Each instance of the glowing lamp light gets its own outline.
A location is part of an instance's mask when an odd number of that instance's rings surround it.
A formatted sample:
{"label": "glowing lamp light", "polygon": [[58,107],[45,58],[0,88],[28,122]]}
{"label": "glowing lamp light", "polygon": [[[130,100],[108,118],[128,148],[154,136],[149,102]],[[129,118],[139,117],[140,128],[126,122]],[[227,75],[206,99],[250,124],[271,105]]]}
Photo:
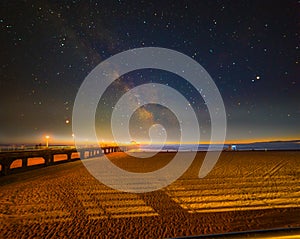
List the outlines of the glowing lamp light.
{"label": "glowing lamp light", "polygon": [[50,136],[47,135],[45,136],[46,140],[46,148],[48,148],[49,144],[49,140]]}

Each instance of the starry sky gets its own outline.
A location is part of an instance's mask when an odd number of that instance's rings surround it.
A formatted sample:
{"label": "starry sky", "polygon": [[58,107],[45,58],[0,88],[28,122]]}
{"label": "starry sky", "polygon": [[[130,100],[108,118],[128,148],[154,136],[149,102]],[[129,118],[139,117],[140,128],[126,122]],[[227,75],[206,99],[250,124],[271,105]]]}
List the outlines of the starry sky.
{"label": "starry sky", "polygon": [[[181,52],[192,58],[204,67],[215,82],[223,98],[227,116],[227,142],[241,142],[267,140],[300,139],[300,1],[289,0],[283,1],[260,1],[256,0],[224,1],[49,1],[4,1],[0,3],[1,48],[0,89],[0,144],[21,143],[44,143],[44,136],[49,134],[51,144],[72,142],[72,110],[77,91],[86,77],[100,62],[122,51],[142,47],[163,47]],[[146,83],[162,83],[174,88],[186,97],[195,111],[199,120],[202,140],[208,141],[210,133],[210,121],[206,106],[198,92],[176,75],[162,70],[146,69],[124,74],[110,86],[100,100],[96,115],[97,132],[102,140],[107,141],[111,140],[110,119],[114,105],[123,94],[134,87]],[[136,111],[131,118],[130,129],[134,139],[147,142],[149,127],[156,123],[162,124],[168,134],[168,141],[178,141],[178,123],[174,114],[168,109],[158,105],[147,105]]]}

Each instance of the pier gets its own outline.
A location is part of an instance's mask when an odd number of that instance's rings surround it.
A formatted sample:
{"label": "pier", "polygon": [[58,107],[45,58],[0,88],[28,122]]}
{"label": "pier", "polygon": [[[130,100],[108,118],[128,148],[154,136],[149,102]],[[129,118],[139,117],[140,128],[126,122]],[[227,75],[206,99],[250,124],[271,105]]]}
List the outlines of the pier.
{"label": "pier", "polygon": [[[78,148],[73,147],[59,148],[52,148],[29,150],[25,150],[4,152],[0,152],[0,176],[11,174],[9,173],[24,171],[31,169],[53,165],[59,163],[68,162],[81,159],[96,157],[102,156],[103,154],[107,154],[115,152],[123,152],[128,150],[128,146],[106,146],[102,147]],[[41,159],[38,164],[30,165],[28,161],[32,159]],[[12,164],[17,161],[20,163],[20,167],[16,168],[11,168]],[[64,160],[55,161],[55,156],[64,156]]]}

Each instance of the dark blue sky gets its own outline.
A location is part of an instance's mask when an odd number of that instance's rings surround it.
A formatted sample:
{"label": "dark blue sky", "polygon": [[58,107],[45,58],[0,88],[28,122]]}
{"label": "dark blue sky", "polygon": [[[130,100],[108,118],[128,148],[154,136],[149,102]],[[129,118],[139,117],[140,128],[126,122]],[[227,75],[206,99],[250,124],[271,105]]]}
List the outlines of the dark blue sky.
{"label": "dark blue sky", "polygon": [[[74,100],[81,83],[91,70],[102,61],[113,55],[122,51],[139,47],[163,47],[181,52],[193,58],[207,70],[218,87],[225,104],[228,120],[227,140],[237,141],[241,140],[282,139],[300,138],[300,1],[68,1],[21,1],[17,3],[10,1],[1,1],[0,19],[1,29],[1,64],[0,143],[39,143],[47,133],[52,136],[53,143],[72,140],[72,126],[65,121],[71,121]],[[209,121],[205,113],[205,107],[199,95],[175,76],[166,72],[145,70],[122,77],[122,87],[112,89],[103,100],[109,104],[99,108],[98,119],[104,129],[108,124],[111,106],[123,92],[139,84],[150,82],[168,83],[185,95],[199,116],[203,118],[201,129],[204,136],[209,133]],[[161,108],[150,107],[142,110],[150,113],[155,122],[160,122]]]}

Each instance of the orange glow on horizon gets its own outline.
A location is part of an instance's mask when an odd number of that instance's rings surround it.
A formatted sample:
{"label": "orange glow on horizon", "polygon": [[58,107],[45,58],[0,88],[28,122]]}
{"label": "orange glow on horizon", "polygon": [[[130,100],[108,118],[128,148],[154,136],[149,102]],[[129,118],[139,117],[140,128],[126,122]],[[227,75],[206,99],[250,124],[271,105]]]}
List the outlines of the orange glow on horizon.
{"label": "orange glow on horizon", "polygon": [[[23,141],[17,144],[35,144],[41,142],[43,145],[47,139],[52,145],[74,145],[74,141],[76,137],[71,135],[70,133],[70,137],[64,137],[56,136],[52,134],[44,134],[41,136],[37,138],[39,139],[34,140],[32,139],[26,142]],[[264,138],[255,138],[233,139],[229,139],[225,140],[224,144],[246,144],[258,142],[284,141],[299,140],[300,140],[300,137],[268,137]],[[164,144],[180,144],[180,141],[155,142],[139,140],[137,140],[135,141],[137,145]],[[192,141],[182,142],[182,144],[217,144],[221,142],[216,142],[204,141],[205,140],[198,142]],[[93,144],[106,145],[118,145],[118,144],[119,143],[112,141],[114,140],[104,140],[102,141],[96,142]],[[121,142],[119,145],[128,145],[133,144],[130,142]],[[82,144],[92,144],[92,142],[82,142]]]}

